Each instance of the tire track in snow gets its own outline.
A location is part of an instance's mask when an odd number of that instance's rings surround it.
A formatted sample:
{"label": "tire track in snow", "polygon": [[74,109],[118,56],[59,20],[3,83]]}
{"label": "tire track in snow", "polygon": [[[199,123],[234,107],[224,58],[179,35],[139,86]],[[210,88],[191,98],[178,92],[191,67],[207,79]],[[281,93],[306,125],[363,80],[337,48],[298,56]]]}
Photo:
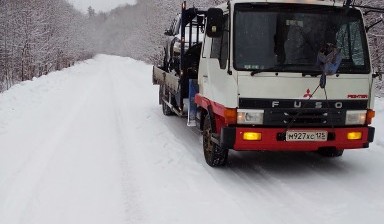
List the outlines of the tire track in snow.
{"label": "tire track in snow", "polygon": [[[96,69],[100,72],[94,99],[76,120],[68,121],[82,123],[71,137],[75,137],[83,131],[91,131],[82,141],[74,141],[75,148],[69,151],[57,150],[48,155],[52,148],[33,156],[29,160],[48,160],[46,166],[37,170],[37,177],[31,178],[34,184],[28,184],[33,187],[21,193],[30,197],[28,203],[11,210],[0,206],[1,217],[8,211],[16,215],[22,215],[21,219],[7,214],[7,219],[0,219],[0,224],[26,223],[31,224],[56,223],[134,223],[274,223],[346,223],[357,220],[366,219],[366,223],[375,223],[371,219],[381,220],[383,207],[383,196],[379,180],[370,178],[380,178],[382,154],[379,149],[347,153],[346,158],[327,160],[310,153],[248,152],[230,152],[230,162],[227,167],[216,169],[205,164],[200,136],[186,126],[186,120],[175,117],[166,117],[161,114],[161,107],[157,105],[157,94],[156,87],[150,84],[150,69],[129,59],[102,56],[107,60]],[[54,174],[58,167],[63,174],[68,169],[72,172],[64,179],[78,183],[68,184],[75,195],[56,196],[55,199],[62,199],[68,196],[71,200],[63,200],[64,205],[58,207],[58,211],[49,207],[56,204],[47,198],[46,190],[52,194],[64,192],[68,189],[48,189],[53,186],[59,186],[60,182],[51,184],[47,173]],[[27,162],[19,176],[15,175],[13,186],[7,186],[7,192],[0,188],[0,194],[9,192],[11,187],[23,182],[20,175],[27,175],[26,168],[37,168],[30,165],[36,162]],[[95,189],[77,190],[77,184],[84,184],[82,178],[86,179],[86,175],[93,175],[84,186]],[[88,126],[78,120],[88,117],[92,121],[102,123]],[[77,165],[84,162],[84,167],[69,167],[72,157]],[[97,199],[81,201],[82,193]],[[77,153],[76,147],[85,147],[83,152]],[[56,216],[58,222],[52,222],[49,216]],[[103,110],[96,116],[90,116],[98,110]],[[60,168],[53,164],[62,160]],[[14,191],[12,195],[8,199],[17,199]],[[111,206],[118,211],[113,212],[106,207]],[[103,129],[94,132],[86,128]],[[56,146],[61,143],[56,142],[47,145]],[[80,202],[81,206],[77,206],[70,202]],[[70,149],[74,145],[70,144],[64,146]],[[101,147],[91,148],[101,143]],[[96,193],[108,195],[102,197]],[[97,142],[89,145],[90,141]],[[8,178],[6,184],[10,183]]]}
{"label": "tire track in snow", "polygon": [[[62,122],[50,133],[55,133],[52,138],[44,139],[41,145],[30,146],[35,148],[32,153],[17,170],[17,173],[12,174],[7,180],[5,180],[0,189],[0,212],[3,211],[7,213],[0,214],[0,223],[5,223],[9,224],[14,223],[28,223],[28,220],[24,221],[30,207],[31,203],[34,199],[39,188],[40,183],[52,158],[57,154],[57,146],[62,140],[69,129],[73,121],[81,110],[82,106],[92,92],[96,86],[97,80],[92,81],[94,82],[88,82],[87,85],[86,91],[81,91],[80,96],[67,113],[61,114],[63,115]],[[27,199],[25,204],[17,204],[20,198]]]}
{"label": "tire track in snow", "polygon": [[123,84],[127,84],[127,82],[121,82],[120,78],[124,74],[110,74],[110,78],[108,80],[111,92],[111,100],[113,101],[115,126],[118,142],[118,149],[119,161],[121,172],[121,177],[122,193],[124,202],[125,220],[126,223],[145,223],[145,216],[143,211],[140,205],[139,196],[141,193],[138,186],[136,186],[137,181],[133,171],[132,164],[129,163],[128,158],[134,160],[136,159],[131,157],[127,154],[132,150],[136,150],[128,143],[132,141],[132,137],[125,131],[124,125],[130,127],[125,118],[124,112],[130,111],[121,106],[126,105],[121,94],[123,91],[121,85]]}

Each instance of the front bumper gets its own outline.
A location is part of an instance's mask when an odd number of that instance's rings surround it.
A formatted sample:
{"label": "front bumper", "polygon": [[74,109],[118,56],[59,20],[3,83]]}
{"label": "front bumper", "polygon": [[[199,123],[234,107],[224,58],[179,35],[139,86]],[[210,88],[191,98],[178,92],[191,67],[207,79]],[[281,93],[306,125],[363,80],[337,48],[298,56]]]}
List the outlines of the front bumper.
{"label": "front bumper", "polygon": [[[373,127],[339,128],[295,128],[295,130],[323,130],[328,131],[329,137],[327,141],[321,142],[307,141],[309,142],[289,142],[284,140],[285,128],[260,128],[238,127],[225,127],[221,129],[220,146],[224,148],[237,150],[238,151],[256,151],[260,150],[275,151],[315,151],[321,148],[329,147],[339,149],[337,150],[346,149],[369,148],[369,143],[373,142],[375,129]],[[252,141],[244,140],[242,136],[244,132],[256,132],[261,133],[262,137],[261,141]],[[346,134],[350,132],[362,132],[362,140],[348,140]]]}

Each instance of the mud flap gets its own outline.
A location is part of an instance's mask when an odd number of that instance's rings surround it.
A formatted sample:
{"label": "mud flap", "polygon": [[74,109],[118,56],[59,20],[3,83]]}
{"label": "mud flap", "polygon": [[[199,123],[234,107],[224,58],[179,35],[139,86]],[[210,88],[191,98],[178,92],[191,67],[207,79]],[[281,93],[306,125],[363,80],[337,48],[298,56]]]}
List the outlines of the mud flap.
{"label": "mud flap", "polygon": [[195,102],[195,96],[199,91],[199,87],[197,83],[197,79],[189,79],[189,92],[188,99],[189,103],[188,104],[188,117],[187,126],[191,127],[195,127],[196,125],[196,120],[197,106]]}

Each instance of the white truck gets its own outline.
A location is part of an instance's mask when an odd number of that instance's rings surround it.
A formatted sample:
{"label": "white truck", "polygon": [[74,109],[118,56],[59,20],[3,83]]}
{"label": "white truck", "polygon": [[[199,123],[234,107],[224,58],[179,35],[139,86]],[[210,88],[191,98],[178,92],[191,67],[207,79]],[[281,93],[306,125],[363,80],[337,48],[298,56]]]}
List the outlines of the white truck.
{"label": "white truck", "polygon": [[[197,127],[202,132],[205,161],[211,166],[224,166],[228,159],[228,150],[245,151],[259,150],[268,151],[315,151],[326,157],[337,157],[342,155],[345,149],[368,148],[374,137],[375,128],[370,126],[375,114],[373,108],[375,95],[373,86],[374,76],[368,46],[365,26],[361,10],[352,6],[348,0],[346,4],[339,4],[332,1],[304,0],[232,0],[213,8],[202,10],[195,8],[186,9],[186,1],[182,6],[179,44],[173,55],[178,61],[178,69],[170,69],[159,66],[153,68],[153,84],[159,84],[159,101],[165,115],[188,116],[188,125]],[[204,33],[203,39],[198,37],[192,37]]]}

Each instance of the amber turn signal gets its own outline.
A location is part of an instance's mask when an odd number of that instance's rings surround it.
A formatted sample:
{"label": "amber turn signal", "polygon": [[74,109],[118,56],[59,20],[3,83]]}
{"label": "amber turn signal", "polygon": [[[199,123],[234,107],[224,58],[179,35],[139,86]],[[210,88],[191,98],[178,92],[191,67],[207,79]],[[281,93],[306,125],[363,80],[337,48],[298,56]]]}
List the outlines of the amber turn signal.
{"label": "amber turn signal", "polygon": [[226,125],[227,124],[236,124],[237,122],[237,110],[235,109],[227,108],[224,110],[224,115]]}
{"label": "amber turn signal", "polygon": [[350,140],[361,140],[362,138],[362,132],[349,132],[347,135],[347,139]]}
{"label": "amber turn signal", "polygon": [[249,141],[258,141],[262,140],[262,135],[261,133],[253,132],[244,132],[243,135],[243,139]]}
{"label": "amber turn signal", "polygon": [[368,124],[368,125],[372,123],[372,121],[375,116],[375,111],[371,109],[370,108],[367,112],[366,119],[366,124]]}

